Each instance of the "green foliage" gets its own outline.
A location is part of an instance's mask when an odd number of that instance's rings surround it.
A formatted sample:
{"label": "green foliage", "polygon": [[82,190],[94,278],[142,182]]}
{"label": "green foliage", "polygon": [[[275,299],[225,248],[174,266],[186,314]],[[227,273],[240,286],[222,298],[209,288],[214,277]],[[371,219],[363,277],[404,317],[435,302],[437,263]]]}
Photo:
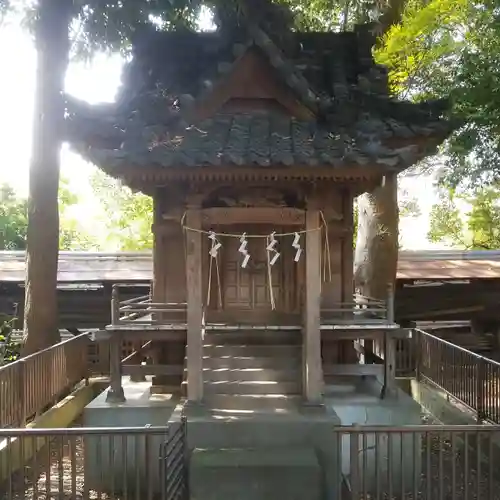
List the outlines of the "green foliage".
{"label": "green foliage", "polygon": [[130,47],[130,42],[137,31],[143,26],[153,21],[158,27],[165,30],[183,27],[191,27],[195,25],[200,9],[204,2],[200,0],[125,0],[120,2],[95,0],[76,0],[75,5],[75,13],[70,36],[73,46],[74,55],[85,58],[91,58],[96,51],[117,52],[127,52]]}
{"label": "green foliage", "polygon": [[13,331],[13,325],[16,319],[0,314],[0,366],[7,364],[18,359],[20,355],[21,343],[19,342],[15,342],[12,337]]}
{"label": "green foliage", "polygon": [[[430,241],[436,242],[467,249],[474,249],[487,250],[500,248],[500,185],[492,185],[477,189],[469,193],[457,194],[452,190],[442,191],[440,202],[432,207],[430,218],[430,229],[428,235]],[[462,210],[461,204],[469,208]]]}
{"label": "green foliage", "polygon": [[27,200],[17,198],[13,189],[9,185],[5,184],[0,187],[0,250],[24,250],[26,245],[27,215]]}
{"label": "green foliage", "polygon": [[376,61],[389,69],[390,84],[392,92],[397,95],[415,99],[448,96],[455,77],[457,60],[464,43],[463,34],[466,27],[469,8],[469,0],[408,0],[400,23],[393,25],[383,36],[374,54]]}
{"label": "green foliage", "polygon": [[[16,196],[15,191],[9,185],[2,185],[0,189],[0,250],[26,250],[26,235],[28,222],[27,209],[27,199]],[[59,193],[60,221],[60,250],[88,250],[96,248],[97,244],[85,231],[75,215],[71,215],[71,209],[79,203],[79,198],[70,188],[67,179],[61,178]]]}
{"label": "green foliage", "polygon": [[357,24],[377,19],[381,20],[383,13],[389,9],[392,5],[403,3],[405,0],[360,0],[312,0],[308,1],[300,0],[280,0],[284,3],[289,5],[295,17],[295,25],[299,28],[304,30],[327,31],[343,31],[351,29]]}
{"label": "green foliage", "polygon": [[477,6],[473,11],[466,39],[468,45],[461,55],[454,93],[455,111],[462,119],[467,120],[467,124],[456,135],[449,150],[450,158],[445,181],[454,186],[461,184],[472,186],[478,186],[485,182],[494,184],[500,172],[499,164],[500,160],[500,17],[498,13],[500,0],[486,0],[481,6]]}
{"label": "green foliage", "polygon": [[153,245],[153,238],[151,228],[153,221],[153,202],[152,198],[141,193],[135,193],[116,180],[111,178],[101,171],[97,171],[92,177],[91,182],[96,196],[102,206],[104,213],[104,222],[107,229],[107,237],[105,243],[120,251],[133,251],[151,249]]}
{"label": "green foliage", "polygon": [[438,97],[450,97],[454,117],[463,124],[444,146],[446,162],[442,183],[451,188],[464,187],[472,189],[486,183],[495,183],[500,171],[500,20],[499,14],[500,0],[486,0],[478,4],[472,0],[408,0],[401,22],[393,26],[383,37],[375,53],[377,62],[390,68],[390,82],[392,91],[399,96],[409,97],[415,100]]}
{"label": "green foliage", "polygon": [[59,188],[59,202],[60,222],[59,245],[59,250],[98,250],[98,242],[88,234],[79,221],[77,216],[72,213],[72,209],[80,203],[78,195],[71,190],[68,179],[61,178]]}
{"label": "green foliage", "polygon": [[413,196],[406,190],[401,189],[398,195],[399,215],[401,217],[419,217],[422,213],[418,201],[418,199]]}

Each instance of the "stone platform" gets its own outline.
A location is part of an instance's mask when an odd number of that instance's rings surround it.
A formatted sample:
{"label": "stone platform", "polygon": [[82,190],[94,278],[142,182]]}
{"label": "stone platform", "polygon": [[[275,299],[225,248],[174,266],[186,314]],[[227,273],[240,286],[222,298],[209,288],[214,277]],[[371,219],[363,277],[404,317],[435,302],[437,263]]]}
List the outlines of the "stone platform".
{"label": "stone platform", "polygon": [[[147,437],[130,435],[118,435],[107,438],[87,437],[85,441],[86,481],[90,489],[97,486],[105,490],[118,492],[122,491],[146,493],[148,486],[154,494],[160,493],[160,458],[162,445],[168,437],[162,434],[154,434]],[[117,404],[106,402],[108,389],[102,393],[85,408],[83,414],[83,427],[90,427],[165,427],[171,418],[180,399],[172,395],[150,395],[151,379],[144,382],[132,382],[125,376],[122,381],[126,402]]]}
{"label": "stone platform", "polygon": [[[307,407],[298,405],[278,412],[261,410],[253,414],[249,412],[241,414],[236,411],[224,412],[201,406],[187,409],[188,425],[187,430],[188,448],[192,450],[208,450],[219,467],[212,465],[205,470],[206,461],[199,452],[192,455],[190,467],[190,490],[192,499],[201,499],[207,482],[216,485],[228,480],[228,472],[241,475],[246,470],[246,484],[251,481],[257,488],[242,488],[234,500],[255,500],[259,498],[272,498],[272,492],[285,500],[298,498],[325,499],[331,500],[338,498],[337,491],[341,482],[340,471],[340,443],[334,429],[340,422],[334,412],[325,407]],[[303,486],[296,485],[293,489],[285,489],[290,493],[277,495],[282,480],[276,483],[278,477],[293,476],[302,477]],[[227,463],[231,453],[240,458],[246,454],[249,458],[241,472]],[[264,461],[266,455],[272,463],[272,475],[267,468],[259,466],[258,456]],[[226,498],[223,491],[216,489],[212,498]],[[310,483],[318,480],[316,491],[310,488]],[[302,450],[294,459],[289,457]]]}
{"label": "stone platform", "polygon": [[[241,396],[228,395],[213,401],[229,403],[226,408],[212,406],[209,399],[205,405],[185,406],[187,421],[187,446],[190,462],[190,487],[192,499],[206,498],[207,484],[214,484],[212,499],[222,492],[215,487],[225,478],[227,491],[241,483],[240,496],[231,495],[236,500],[252,500],[276,493],[275,486],[285,475],[301,478],[304,488],[290,487],[290,496],[280,495],[283,499],[294,499],[292,492],[300,492],[303,498],[330,500],[339,498],[343,475],[349,479],[352,461],[350,436],[339,433],[339,426],[387,425],[398,426],[420,424],[421,409],[419,405],[400,390],[380,400],[381,383],[374,378],[366,377],[351,383],[348,379],[326,388],[325,406],[321,407],[305,407],[298,397],[281,397],[278,405],[275,398],[260,396],[253,412],[248,408],[249,402],[241,409]],[[153,493],[161,492],[159,480],[160,449],[167,436],[156,435],[150,438],[147,447],[143,437],[129,437],[126,444],[116,436],[112,441],[89,438],[85,447],[89,466],[86,472],[89,486],[106,484],[114,475],[114,484],[109,484],[110,490],[119,491],[119,484],[126,484],[129,493],[149,483]],[[132,427],[180,425],[181,401],[172,395],[150,395],[150,381],[133,383],[124,377],[123,385],[127,402],[120,404],[106,403],[106,391],[88,405],[82,414],[85,427]],[[373,433],[358,438],[357,448],[359,469],[367,491],[375,489],[377,471],[381,488],[390,466],[396,492],[402,473],[405,477],[404,484],[411,486],[416,471],[420,472],[420,448],[413,436],[394,435],[390,442],[385,437],[377,441]],[[270,461],[269,467],[262,466],[266,459]],[[318,487],[317,491],[309,485],[315,482]],[[249,481],[255,485],[254,489],[247,487]],[[386,461],[390,451],[393,459]],[[228,473],[235,477],[229,481]]]}
{"label": "stone platform", "polygon": [[223,499],[270,500],[322,500],[323,496],[321,492],[322,476],[318,458],[313,448],[303,448],[284,447],[280,448],[234,449],[209,450],[195,449],[192,454],[190,468],[190,500],[219,500]]}

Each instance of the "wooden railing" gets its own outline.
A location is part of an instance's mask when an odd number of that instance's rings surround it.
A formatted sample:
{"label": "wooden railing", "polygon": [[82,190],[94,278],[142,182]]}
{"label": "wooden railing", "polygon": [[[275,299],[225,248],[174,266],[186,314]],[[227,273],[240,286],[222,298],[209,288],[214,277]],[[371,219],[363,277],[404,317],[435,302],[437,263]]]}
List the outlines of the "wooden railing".
{"label": "wooden railing", "polygon": [[362,295],[357,293],[353,295],[352,301],[335,303],[330,308],[322,308],[321,312],[325,319],[338,320],[347,320],[351,321],[355,320],[361,323],[369,322],[375,320],[381,320],[388,323],[394,323],[394,298],[393,287],[389,285],[386,300],[382,300]]}
{"label": "wooden railing", "polygon": [[120,285],[114,285],[112,293],[111,312],[111,321],[112,325],[135,324],[150,324],[170,322],[186,321],[187,307],[187,303],[169,303],[153,302],[151,296],[147,295],[122,301],[120,299]]}
{"label": "wooden railing", "polygon": [[77,384],[88,377],[88,334],[82,334],[0,368],[0,428],[24,426],[29,420],[59,400]]}

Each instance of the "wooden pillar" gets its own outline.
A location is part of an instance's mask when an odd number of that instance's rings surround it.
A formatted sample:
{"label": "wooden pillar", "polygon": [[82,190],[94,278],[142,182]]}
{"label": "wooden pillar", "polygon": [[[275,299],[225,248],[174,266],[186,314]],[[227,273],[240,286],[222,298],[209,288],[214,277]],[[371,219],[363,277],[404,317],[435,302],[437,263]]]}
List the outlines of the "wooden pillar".
{"label": "wooden pillar", "polygon": [[121,403],[125,402],[124,391],[122,385],[122,366],[121,362],[122,346],[123,341],[121,335],[114,331],[110,340],[110,387],[107,394],[106,402],[113,403]]}
{"label": "wooden pillar", "polygon": [[[121,334],[115,330],[111,335],[109,355],[110,359],[110,387],[107,394],[106,401],[110,403],[121,403],[125,401],[124,391],[122,385],[122,366],[121,361],[123,340]],[[118,328],[119,328],[120,318],[120,300],[118,286],[114,285],[112,290],[111,311],[111,324]]]}
{"label": "wooden pillar", "polygon": [[[202,326],[202,233],[186,229],[186,271],[187,293],[187,394],[188,402],[199,403],[203,398],[203,377],[202,369],[203,349]],[[188,209],[186,216],[186,226],[194,230],[201,229],[201,212],[197,209]]]}
{"label": "wooden pillar", "polygon": [[306,282],[305,325],[303,343],[304,397],[309,404],[318,404],[322,403],[323,381],[321,350],[320,314],[321,288],[321,271],[320,267],[321,245],[321,231],[315,230],[321,226],[319,210],[307,210],[306,215]]}
{"label": "wooden pillar", "polygon": [[[153,302],[158,303],[166,302],[167,280],[167,261],[169,257],[168,239],[162,217],[162,194],[159,189],[154,196],[154,214],[152,230],[154,239],[153,244],[153,272],[152,295]],[[165,364],[163,352],[165,346],[165,342],[153,342],[151,351],[154,364],[161,365]],[[167,384],[164,376],[154,376],[152,380],[152,387],[161,387]],[[153,318],[156,322],[162,319],[162,313],[154,313]],[[153,392],[158,391],[155,388]]]}
{"label": "wooden pillar", "polygon": [[394,395],[396,391],[396,378],[395,374],[396,366],[396,340],[393,335],[396,330],[385,330],[383,339],[384,347],[384,386],[382,390],[383,396],[388,395]]}
{"label": "wooden pillar", "polygon": [[353,197],[350,191],[346,189],[343,193],[342,198],[342,209],[344,220],[344,227],[345,231],[342,243],[342,301],[346,303],[351,303],[354,289],[353,276],[354,258],[353,235]]}

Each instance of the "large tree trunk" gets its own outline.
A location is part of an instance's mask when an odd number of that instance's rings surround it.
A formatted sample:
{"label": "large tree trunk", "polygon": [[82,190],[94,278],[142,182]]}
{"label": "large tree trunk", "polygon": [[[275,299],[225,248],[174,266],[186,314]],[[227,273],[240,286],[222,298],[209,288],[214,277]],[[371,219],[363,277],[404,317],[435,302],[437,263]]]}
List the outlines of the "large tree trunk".
{"label": "large tree trunk", "polygon": [[24,327],[24,355],[32,353],[56,343],[60,338],[58,328],[57,297],[57,272],[59,241],[59,225],[58,196],[61,140],[64,121],[64,103],[63,94],[64,82],[69,56],[69,40],[68,33],[72,10],[72,0],[39,0],[35,28],[35,37],[37,53],[37,74],[33,131],[32,157],[30,169],[27,241],[27,264]]}
{"label": "large tree trunk", "polygon": [[358,225],[354,269],[354,275],[355,287],[363,294],[370,297],[386,300],[388,284],[394,285],[396,277],[398,253],[398,231],[399,213],[397,199],[397,175],[387,175],[382,186],[378,187],[372,192],[361,195],[358,199]]}

